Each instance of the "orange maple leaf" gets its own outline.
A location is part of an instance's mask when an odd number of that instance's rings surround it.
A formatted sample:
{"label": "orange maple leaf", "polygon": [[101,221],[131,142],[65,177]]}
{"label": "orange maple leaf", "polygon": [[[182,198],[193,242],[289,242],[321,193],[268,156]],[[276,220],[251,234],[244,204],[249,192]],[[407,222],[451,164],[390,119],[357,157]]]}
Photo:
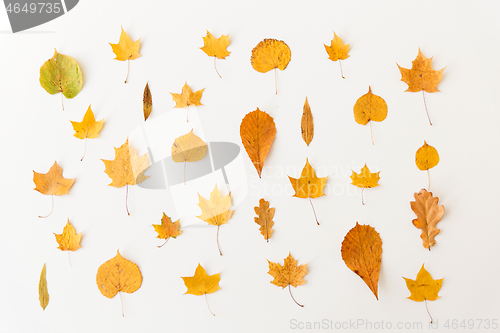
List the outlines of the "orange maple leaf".
{"label": "orange maple leaf", "polygon": [[153,224],[154,229],[158,234],[157,238],[166,239],[165,243],[157,247],[159,248],[166,244],[167,241],[171,238],[175,238],[183,232],[180,229],[180,219],[172,223],[170,216],[169,218],[164,212],[162,217],[160,225]]}

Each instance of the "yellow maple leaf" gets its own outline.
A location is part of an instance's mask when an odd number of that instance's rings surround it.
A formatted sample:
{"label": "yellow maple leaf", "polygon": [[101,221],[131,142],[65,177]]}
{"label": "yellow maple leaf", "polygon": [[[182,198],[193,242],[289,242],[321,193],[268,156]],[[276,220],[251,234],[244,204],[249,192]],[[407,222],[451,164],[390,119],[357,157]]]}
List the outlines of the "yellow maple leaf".
{"label": "yellow maple leaf", "polygon": [[[119,292],[133,293],[141,287],[142,283],[142,275],[138,265],[126,259],[120,254],[118,249],[116,256],[102,264],[97,271],[96,280],[98,288],[103,295],[108,298],[112,298]],[[122,308],[122,316],[123,314],[123,306]]]}
{"label": "yellow maple leaf", "polygon": [[82,235],[81,233],[77,234],[75,229],[68,219],[67,223],[63,229],[62,234],[54,234],[57,242],[59,244],[58,248],[62,251],[75,251],[81,247],[80,243]]}
{"label": "yellow maple leaf", "polygon": [[[388,109],[385,101],[379,96],[373,94],[369,85],[369,91],[358,99],[353,107],[354,115],[356,122],[362,125],[366,125],[369,121],[370,123],[370,133],[372,133],[372,125],[370,121],[374,121],[380,122],[384,120],[387,116]],[[371,134],[372,144],[374,144],[373,139],[373,134]]]}
{"label": "yellow maple leaf", "polygon": [[252,66],[257,72],[265,73],[273,69],[275,70],[275,77],[276,95],[277,93],[276,72],[276,68],[283,70],[286,68],[291,59],[291,52],[289,47],[284,41],[273,39],[265,39],[258,43],[256,47],[252,50],[251,61]]}
{"label": "yellow maple leaf", "polygon": [[193,93],[191,88],[187,85],[187,81],[182,88],[182,94],[175,93],[171,93],[173,101],[176,103],[175,108],[183,108],[188,107],[192,105],[195,106],[199,106],[203,105],[201,102],[202,95],[204,90],[204,88]]}
{"label": "yellow maple leaf", "polygon": [[424,248],[429,249],[436,244],[435,237],[441,230],[436,228],[437,223],[442,219],[445,210],[443,205],[438,206],[439,197],[433,197],[432,192],[422,189],[419,193],[414,193],[415,201],[411,201],[410,204],[411,208],[417,216],[412,222],[415,227],[422,230],[421,237]]}
{"label": "yellow maple leaf", "polygon": [[180,219],[172,223],[170,216],[169,218],[164,212],[162,217],[160,225],[153,224],[154,229],[158,234],[157,238],[166,239],[165,243],[157,248],[159,248],[166,244],[166,243],[170,238],[175,238],[183,232],[180,229]]}
{"label": "yellow maple leaf", "polygon": [[307,282],[303,278],[307,273],[307,264],[301,265],[297,265],[297,259],[296,261],[290,253],[289,253],[288,257],[284,259],[284,265],[282,266],[281,264],[268,261],[269,265],[269,270],[268,274],[274,277],[274,280],[270,282],[275,285],[283,288],[288,287],[291,296],[295,303],[303,308],[303,305],[299,304],[292,296],[290,286],[296,287],[304,284]]}
{"label": "yellow maple leaf", "polygon": [[301,173],[301,175],[298,179],[288,176],[292,186],[295,192],[294,197],[304,198],[308,198],[311,204],[316,220],[316,221],[319,226],[319,222],[316,216],[312,203],[311,198],[316,198],[324,195],[323,191],[326,181],[328,177],[317,177],[314,170],[306,158],[306,163]]}
{"label": "yellow maple leaf", "polygon": [[[116,56],[115,60],[123,61],[127,60],[128,65],[130,60],[134,60],[142,56],[139,54],[140,44],[140,38],[134,42],[131,39],[128,35],[121,26],[121,33],[120,38],[117,44],[108,43],[111,45],[112,49]],[[127,83],[128,75],[128,69],[127,72],[127,76],[124,83]]]}
{"label": "yellow maple leaf", "polygon": [[[76,138],[83,139],[92,139],[98,137],[105,121],[103,120],[96,121],[92,110],[90,104],[81,122],[70,121],[72,125],[75,132],[74,135]],[[85,145],[85,151],[83,156],[80,161],[82,161],[85,155],[86,149],[86,143]]]}
{"label": "yellow maple leaf", "polygon": [[380,178],[379,173],[381,172],[371,173],[366,164],[361,170],[359,174],[352,170],[352,175],[350,176],[352,181],[351,185],[354,185],[363,189],[361,194],[362,196],[362,203],[364,206],[363,193],[365,188],[371,188],[379,186],[378,181]]}
{"label": "yellow maple leaf", "polygon": [[217,225],[217,244],[219,251],[220,255],[222,255],[219,245],[218,238],[219,229],[221,225],[226,224],[231,217],[234,211],[229,209],[232,205],[230,192],[226,197],[222,197],[221,193],[218,189],[216,184],[214,189],[210,195],[210,199],[208,200],[204,198],[198,193],[199,201],[198,205],[201,209],[202,213],[198,218],[212,225]]}
{"label": "yellow maple leaf", "polygon": [[56,160],[52,166],[46,174],[38,173],[34,171],[32,172],[34,173],[33,180],[36,186],[34,189],[45,195],[52,195],[52,210],[48,215],[44,216],[38,216],[44,218],[50,216],[53,210],[54,202],[54,195],[58,196],[68,194],[69,189],[71,188],[75,181],[75,179],[67,179],[62,176],[63,169],[57,164]]}
{"label": "yellow maple leaf", "polygon": [[221,59],[225,59],[232,52],[226,51],[229,44],[229,40],[228,35],[222,35],[217,40],[207,29],[207,35],[203,38],[204,42],[204,46],[199,49],[203,50],[208,56],[214,57],[214,66],[217,73],[221,78],[221,76],[217,70],[215,60],[216,62],[216,58]]}
{"label": "yellow maple leaf", "polygon": [[[143,174],[149,166],[147,153],[139,157],[135,149],[128,144],[128,137],[126,141],[121,147],[115,149],[115,160],[107,160],[101,159],[105,165],[105,171],[112,180],[113,181],[108,185],[119,188],[127,185],[127,194],[128,192],[128,185],[134,185],[140,183],[149,178]],[[127,213],[130,214],[127,205]]]}
{"label": "yellow maple leaf", "polygon": [[[220,273],[212,275],[208,275],[203,267],[198,263],[194,276],[190,277],[180,277],[183,279],[184,283],[187,288],[186,294],[191,294],[199,296],[204,295],[210,294],[215,292],[219,290]],[[208,305],[208,300],[207,305],[211,313],[215,316]]]}
{"label": "yellow maple leaf", "polygon": [[342,78],[346,78],[343,75],[342,68],[340,60],[344,60],[348,58],[349,46],[350,44],[345,45],[340,37],[337,36],[335,32],[334,33],[334,37],[331,41],[331,45],[329,46],[328,46],[324,43],[325,48],[330,60],[334,61],[338,60],[340,65],[341,73]]}

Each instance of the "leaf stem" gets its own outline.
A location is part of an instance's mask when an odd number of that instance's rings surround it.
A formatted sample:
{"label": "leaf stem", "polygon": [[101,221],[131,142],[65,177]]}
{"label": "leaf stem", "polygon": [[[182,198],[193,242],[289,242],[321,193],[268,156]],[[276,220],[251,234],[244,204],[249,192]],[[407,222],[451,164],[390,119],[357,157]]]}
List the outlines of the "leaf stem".
{"label": "leaf stem", "polygon": [[342,78],[345,79],[345,77],[344,77],[341,63],[341,61],[339,58],[339,62],[341,73]]}
{"label": "leaf stem", "polygon": [[427,312],[430,318],[430,322],[431,324],[433,323],[433,319],[428,309],[427,303],[427,299],[424,299],[425,304]]}
{"label": "leaf stem", "polygon": [[218,225],[217,228],[217,237],[216,235],[217,239],[217,244],[220,255],[221,257],[222,255],[220,248],[219,243],[219,242],[218,238],[220,225]]}
{"label": "leaf stem", "polygon": [[51,210],[49,214],[45,216],[37,216],[40,218],[46,218],[50,216],[52,214],[54,206],[54,194],[52,194],[52,201]]}
{"label": "leaf stem", "polygon": [[218,74],[221,79],[222,77],[219,73],[216,66],[216,58],[214,55],[214,67],[217,74]]}
{"label": "leaf stem", "polygon": [[291,292],[291,288],[290,285],[291,287],[290,283],[288,286],[289,292],[293,301],[299,306],[302,307],[304,307],[304,305],[298,303],[293,296]]}
{"label": "leaf stem", "polygon": [[123,318],[124,316],[124,311],[122,299],[121,295],[121,291],[118,291],[121,304],[122,316]]}
{"label": "leaf stem", "polygon": [[61,101],[62,109],[64,111],[63,96],[62,92],[60,93],[61,97]]}
{"label": "leaf stem", "polygon": [[185,160],[184,169],[184,185],[186,185],[186,170],[187,160]]}
{"label": "leaf stem", "polygon": [[316,222],[317,222],[317,225],[320,225],[319,221],[318,221],[316,213],[314,207],[312,203],[312,201],[310,197],[308,197],[309,201],[310,201],[311,207],[312,207]]}
{"label": "leaf stem", "polygon": [[430,174],[429,169],[427,169],[428,179],[428,191],[430,191],[430,184],[431,186],[430,181]]}
{"label": "leaf stem", "polygon": [[70,266],[71,268],[72,266],[72,265],[70,257],[70,251],[69,250],[65,251],[68,253],[68,258]]}
{"label": "leaf stem", "polygon": [[168,241],[171,237],[166,238],[168,239],[161,245],[156,247],[160,248],[164,246]]}
{"label": "leaf stem", "polygon": [[126,78],[124,82],[126,84],[128,79],[129,71],[129,67],[130,61],[131,60],[127,59],[127,73]]}
{"label": "leaf stem", "polygon": [[422,94],[425,108],[429,122],[432,127],[432,124],[428,111],[425,98],[424,90],[422,90]]}
{"label": "leaf stem", "polygon": [[363,187],[361,193],[362,205],[365,205],[364,200],[364,196],[363,195],[365,188],[366,187]]}
{"label": "leaf stem", "polygon": [[208,302],[207,295],[205,292],[204,296],[205,294],[205,298],[207,306],[210,312],[214,317],[215,315],[211,310]]}
{"label": "leaf stem", "polygon": [[128,186],[130,185],[126,184],[126,210],[128,215],[130,216],[130,213],[128,209]]}
{"label": "leaf stem", "polygon": [[277,96],[277,79],[276,68],[274,68],[275,83],[275,88],[276,94]]}
{"label": "leaf stem", "polygon": [[[83,160],[86,154],[86,150],[88,138],[88,133],[86,137],[85,137],[84,152],[82,157],[80,161],[84,161]],[[88,128],[87,126],[87,130],[88,132]]]}
{"label": "leaf stem", "polygon": [[188,104],[186,111],[186,121],[189,122],[188,115],[189,106]]}
{"label": "leaf stem", "polygon": [[374,145],[373,135],[372,128],[372,121],[370,120],[369,122],[370,126],[370,130],[372,145]]}

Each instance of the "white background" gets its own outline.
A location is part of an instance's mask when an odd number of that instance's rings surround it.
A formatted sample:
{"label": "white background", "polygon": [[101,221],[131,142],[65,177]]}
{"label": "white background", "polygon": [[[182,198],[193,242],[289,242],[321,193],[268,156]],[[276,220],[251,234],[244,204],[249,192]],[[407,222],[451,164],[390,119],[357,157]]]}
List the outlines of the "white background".
{"label": "white background", "polygon": [[[289,322],[331,321],[340,323],[361,320],[377,323],[421,323],[427,332],[428,318],[424,304],[405,299],[409,294],[402,276],[414,279],[423,263],[435,279],[444,277],[440,299],[427,305],[442,331],[447,320],[500,319],[499,288],[498,157],[499,26],[495,1],[301,1],[248,1],[82,1],[65,16],[22,33],[11,34],[6,13],[0,9],[1,172],[0,203],[0,332],[159,332],[163,331],[256,332],[295,331]],[[193,218],[181,222],[185,232],[160,249],[152,224],[159,223],[163,211],[172,216],[175,209],[169,192],[130,187],[128,217],[124,205],[125,188],[111,188],[101,159],[114,159],[114,148],[124,143],[128,134],[142,123],[142,92],[149,80],[154,103],[152,118],[174,110],[170,92],[179,92],[185,81],[195,90],[205,88],[201,107],[197,108],[207,140],[241,143],[238,127],[244,115],[258,107],[274,117],[278,131],[261,180],[245,153],[244,157],[250,193],[236,208],[233,218],[220,229],[221,258],[216,250],[215,228]],[[410,223],[414,217],[409,205],[414,193],[427,186],[427,173],[416,168],[413,155],[425,140],[439,151],[441,162],[431,170],[432,191],[446,208],[435,247],[429,252],[421,246],[420,232]],[[341,241],[357,221],[375,227],[384,242],[378,302],[363,281],[346,267],[340,256]],[[39,84],[39,67],[53,55],[54,48],[77,59],[84,76],[83,90],[73,100],[64,100],[66,111],[61,110],[59,95],[49,95]],[[94,282],[98,267],[117,252],[139,265],[144,279],[138,292],[122,295],[125,317],[121,316],[120,299],[103,297]],[[425,57],[433,57],[433,69],[446,68],[437,93],[425,95],[434,126],[428,124],[421,93],[407,93],[396,63],[409,69],[420,47]],[[286,70],[277,72],[278,96],[274,92],[274,72],[258,73],[250,65],[251,50],[264,38],[283,39],[292,50],[292,59]],[[281,264],[290,251],[300,264],[308,263],[307,283],[293,290],[295,298],[306,307],[295,306],[287,291],[270,284],[267,259]],[[287,175],[298,177],[307,156],[320,177],[329,176],[325,196],[313,200],[321,225],[316,226],[308,200],[294,198]],[[56,197],[54,213],[47,219],[36,218],[50,211],[50,197],[33,190],[33,170],[46,173],[55,160],[63,167],[65,177],[77,179],[68,196]],[[374,93],[384,98],[389,108],[387,120],[373,124],[374,146],[370,142],[369,127],[355,123],[352,108],[357,98],[366,93],[370,84]],[[207,296],[215,317],[208,312],[204,298],[186,294],[181,276],[191,276],[200,262],[210,275],[221,272],[220,290]],[[84,142],[75,138],[69,120],[80,121],[90,103],[97,119],[106,119],[100,138],[89,140],[85,160],[80,162]],[[116,61],[108,42],[118,43],[121,25],[134,40],[141,38],[141,58],[130,62],[129,83],[123,84],[127,63]],[[207,29],[215,35],[229,34],[231,56],[217,62],[222,79],[214,72],[213,61],[200,50]],[[266,244],[254,221],[253,208],[263,196],[276,208],[273,238]],[[83,235],[82,248],[71,254],[72,268],[65,253],[58,250],[53,232],[60,233],[68,218]],[[380,171],[380,187],[365,190],[366,206],[361,205],[360,190],[349,184],[351,169],[358,171],[366,162],[372,171]],[[333,30],[351,47],[349,58],[342,63],[346,80],[340,78],[339,63],[328,60],[324,47],[333,37]],[[307,95],[314,116],[315,137],[308,148],[299,134],[302,106]],[[43,312],[38,301],[39,274],[46,262],[50,303]]]}

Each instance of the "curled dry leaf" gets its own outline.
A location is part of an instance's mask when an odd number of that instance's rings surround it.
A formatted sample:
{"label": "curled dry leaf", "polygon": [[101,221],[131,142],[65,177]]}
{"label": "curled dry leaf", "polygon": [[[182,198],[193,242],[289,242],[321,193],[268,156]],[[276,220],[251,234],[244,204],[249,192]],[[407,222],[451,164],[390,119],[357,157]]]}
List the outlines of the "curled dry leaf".
{"label": "curled dry leaf", "polygon": [[443,205],[438,206],[439,197],[432,197],[432,192],[423,189],[419,192],[414,194],[415,201],[410,202],[411,208],[417,216],[417,218],[411,221],[415,227],[422,230],[421,237],[424,248],[429,249],[436,244],[435,237],[441,230],[436,228],[437,223],[442,219],[445,210]]}
{"label": "curled dry leaf", "polygon": [[49,297],[47,285],[46,274],[46,266],[44,263],[44,265],[41,272],[39,284],[39,298],[40,304],[43,310],[45,310],[49,302]]}
{"label": "curled dry leaf", "polygon": [[302,137],[305,143],[306,143],[308,147],[313,138],[314,134],[314,126],[312,113],[307,98],[307,96],[305,102],[303,109],[303,112],[301,120],[301,129]]}
{"label": "curled dry leaf", "polygon": [[273,219],[275,212],[275,208],[269,208],[269,202],[263,199],[259,199],[259,206],[254,207],[255,212],[259,217],[254,217],[254,221],[260,226],[259,230],[266,240],[269,242],[269,238],[271,238],[273,231],[272,227],[274,224]]}
{"label": "curled dry leaf", "polygon": [[276,129],[273,118],[265,112],[258,109],[249,113],[242,120],[240,127],[240,136],[244,147],[248,155],[256,169],[260,179],[264,163],[266,158],[275,137]]}
{"label": "curled dry leaf", "polygon": [[368,225],[359,225],[356,221],[356,226],[347,233],[342,243],[341,254],[346,266],[359,276],[360,276],[370,289],[378,300],[378,283],[381,263],[382,247],[382,241],[377,231],[372,227]]}
{"label": "curled dry leaf", "polygon": [[68,219],[67,223],[63,229],[62,234],[54,234],[57,242],[59,244],[58,248],[62,251],[75,251],[82,247],[80,244],[82,235],[81,233],[77,234],[75,229]]}
{"label": "curled dry leaf", "polygon": [[143,110],[145,121],[149,118],[150,115],[152,110],[152,97],[148,83],[147,83],[144,90],[143,97]]}
{"label": "curled dry leaf", "polygon": [[138,266],[134,263],[126,259],[117,251],[117,255],[113,258],[107,261],[100,266],[97,272],[96,281],[98,288],[103,295],[109,298],[113,298],[118,292],[132,293],[136,291],[141,287],[142,281],[142,275]]}
{"label": "curled dry leaf", "polygon": [[303,308],[303,305],[299,304],[292,296],[290,286],[296,287],[305,284],[306,282],[303,278],[307,273],[307,263],[303,265],[297,265],[297,261],[289,253],[288,257],[284,261],[283,267],[281,264],[268,261],[269,265],[269,269],[268,273],[275,278],[270,282],[275,285],[283,288],[288,287],[291,296],[295,303]]}

